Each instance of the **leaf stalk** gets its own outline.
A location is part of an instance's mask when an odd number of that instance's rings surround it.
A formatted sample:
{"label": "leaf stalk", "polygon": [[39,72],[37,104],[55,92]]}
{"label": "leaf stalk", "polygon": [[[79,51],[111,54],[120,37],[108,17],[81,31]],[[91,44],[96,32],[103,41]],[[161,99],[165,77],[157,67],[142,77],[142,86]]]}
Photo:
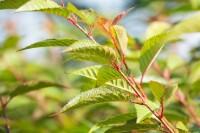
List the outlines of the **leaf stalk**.
{"label": "leaf stalk", "polygon": [[77,27],[79,29],[90,39],[96,43],[96,42],[92,35],[90,34],[92,33],[89,33],[82,28],[77,22],[76,20],[69,17],[68,19],[67,17],[67,20]]}
{"label": "leaf stalk", "polygon": [[[153,109],[147,102],[147,100],[146,102],[147,98],[144,98],[140,93],[136,87],[132,82],[121,70],[122,69],[117,69],[118,71],[129,84],[132,88],[133,90],[136,94],[141,100],[142,104],[148,108],[152,113],[152,115],[153,113],[155,117],[156,116],[165,127],[169,132],[170,133],[177,133],[177,131],[169,121],[163,116],[161,118],[161,115],[159,114],[154,110]],[[115,65],[114,67],[116,68]],[[119,65],[118,67],[120,68]]]}

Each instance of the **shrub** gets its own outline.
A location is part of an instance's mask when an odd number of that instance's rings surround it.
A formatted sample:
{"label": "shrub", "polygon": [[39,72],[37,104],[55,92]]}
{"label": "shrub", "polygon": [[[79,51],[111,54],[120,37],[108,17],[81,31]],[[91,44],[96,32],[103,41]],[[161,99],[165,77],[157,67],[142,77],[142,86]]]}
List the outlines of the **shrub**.
{"label": "shrub", "polygon": [[[50,0],[23,0],[19,1],[8,0],[4,0],[0,2],[0,9],[17,8],[16,12],[43,12],[52,14],[63,17],[68,21],[74,25],[88,37],[88,40],[63,38],[53,39],[49,39],[32,44],[19,50],[20,51],[34,48],[45,47],[65,47],[61,54],[68,54],[68,60],[78,60],[92,62],[97,64],[73,71],[71,74],[79,75],[93,80],[92,88],[79,94],[72,99],[61,109],[51,116],[53,117],[66,111],[89,105],[110,102],[127,102],[133,104],[134,111],[124,114],[113,116],[93,126],[89,132],[94,132],[100,128],[107,128],[106,133],[125,132],[133,130],[140,131],[147,131],[154,130],[164,132],[176,133],[181,132],[188,132],[192,130],[195,124],[186,118],[186,121],[182,121],[184,115],[179,112],[180,107],[184,107],[198,126],[200,126],[200,120],[198,117],[194,106],[188,101],[199,97],[198,92],[199,80],[199,60],[193,60],[191,65],[181,59],[175,55],[166,60],[156,60],[156,58],[165,46],[180,40],[181,35],[193,32],[198,32],[200,29],[199,20],[200,22],[200,15],[199,13],[174,25],[162,21],[154,22],[150,26],[146,35],[146,40],[142,43],[134,43],[134,39],[127,35],[126,29],[117,24],[123,17],[133,9],[129,9],[118,15],[113,20],[109,20],[99,15],[93,10],[78,10],[73,4],[68,3],[67,7],[61,6]],[[46,87],[53,86],[63,86],[59,84],[41,81],[28,84],[22,84],[13,91],[2,95],[10,100],[4,102],[1,98],[2,111],[5,116],[5,109],[8,102],[15,96]],[[103,43],[99,44],[93,36],[93,31],[95,28],[105,35],[109,41],[109,45]],[[149,71],[157,72],[158,78],[147,82],[143,80]],[[187,77],[182,77],[182,69],[186,69],[188,73]],[[80,26],[79,20],[84,23],[84,27]],[[9,132],[9,125],[6,123],[7,132]],[[138,71],[142,72],[138,77]],[[151,74],[152,77],[157,74]]]}

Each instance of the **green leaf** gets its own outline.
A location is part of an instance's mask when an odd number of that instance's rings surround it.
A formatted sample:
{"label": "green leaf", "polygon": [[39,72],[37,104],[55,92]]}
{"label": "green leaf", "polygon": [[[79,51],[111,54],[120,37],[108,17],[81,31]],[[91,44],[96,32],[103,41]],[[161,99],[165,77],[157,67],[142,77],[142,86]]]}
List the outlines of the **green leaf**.
{"label": "green leaf", "polygon": [[199,9],[200,7],[200,1],[198,0],[191,0],[190,2],[193,9]]}
{"label": "green leaf", "polygon": [[200,94],[199,87],[200,83],[200,79],[196,81],[190,85],[191,90],[190,91],[190,95],[193,96],[199,96]]}
{"label": "green leaf", "polygon": [[189,84],[192,84],[199,80],[200,80],[200,76],[199,78],[200,72],[200,61],[196,61],[195,63],[192,63],[189,70],[190,70],[190,73],[188,78],[187,81]]}
{"label": "green leaf", "polygon": [[[136,123],[140,123],[140,122],[148,117],[152,114],[151,112],[146,106],[142,105],[135,104],[135,106],[137,114],[137,119]],[[156,104],[148,100],[149,101],[147,101],[150,106],[155,110],[159,108]]]}
{"label": "green leaf", "polygon": [[58,4],[51,0],[30,0],[30,1],[26,3],[16,10],[15,12],[29,12],[33,11],[38,12],[43,12],[52,14],[60,16],[67,17],[71,14],[70,13],[67,8],[62,7],[58,5]]}
{"label": "green leaf", "polygon": [[169,107],[165,109],[164,114],[167,120],[171,122],[173,122],[182,121],[186,123],[187,121],[188,123],[189,116],[185,113],[182,111],[178,109],[174,109],[176,108],[176,105],[172,106],[170,109]]}
{"label": "green leaf", "polygon": [[146,41],[141,51],[139,62],[140,64],[140,69],[143,74],[144,76],[144,74],[149,67],[150,67],[152,63],[163,47],[165,43],[173,40],[180,37],[180,35],[186,34],[187,33],[196,32],[200,31],[200,27],[199,23],[200,19],[200,13],[198,13],[198,14],[188,19],[187,19],[176,25],[167,33],[157,35],[152,37]]}
{"label": "green leaf", "polygon": [[121,48],[122,52],[125,53],[127,48],[128,39],[125,28],[122,27],[117,25],[114,25],[113,27],[116,35],[116,39]]}
{"label": "green leaf", "polygon": [[133,90],[131,86],[127,83],[128,82],[123,79],[115,79],[117,80],[113,80],[106,83],[106,85],[108,85],[116,88],[128,90],[132,92]]}
{"label": "green leaf", "polygon": [[178,121],[176,125],[176,128],[186,131],[189,131],[187,127],[180,121]]}
{"label": "green leaf", "polygon": [[8,36],[1,45],[0,49],[0,53],[2,54],[8,50],[12,49],[16,49],[18,44],[20,40],[20,37],[15,35],[10,35],[12,36]]}
{"label": "green leaf", "polygon": [[[94,80],[98,80],[96,79],[101,77],[104,78],[106,78],[103,76],[107,75],[104,71],[104,74],[100,73],[101,76],[98,76],[100,70],[104,67],[105,70],[105,67],[101,65],[94,65],[96,66],[91,66],[76,70],[70,73],[71,74],[73,74],[83,76]],[[128,84],[124,79],[117,79],[113,80],[113,78],[117,78],[118,78],[118,76],[121,76],[121,75],[116,74],[116,71],[111,71],[112,73],[110,74],[114,73],[114,76],[110,75],[108,76],[112,78],[110,79],[108,78],[104,79],[100,79],[104,81],[102,82],[105,83],[105,84],[110,86],[116,88],[128,91],[132,93],[133,93],[132,91],[132,87],[129,85]],[[107,71],[111,69],[109,67],[109,69],[105,71],[107,72]],[[108,73],[110,73],[109,71]],[[117,77],[115,76],[117,75],[117,76]]]}
{"label": "green leaf", "polygon": [[165,87],[161,84],[157,82],[153,81],[150,81],[149,86],[151,91],[156,99],[161,103],[163,98],[163,96],[165,92]]}
{"label": "green leaf", "polygon": [[110,61],[112,61],[116,62],[117,60],[117,55],[116,53],[111,47],[103,46],[88,40],[83,40],[85,41],[79,41],[72,45],[70,47],[63,51],[64,52],[70,52],[71,56],[71,59],[83,60],[95,62],[103,64],[110,64]]}
{"label": "green leaf", "polygon": [[48,87],[64,87],[64,86],[57,83],[44,81],[31,81],[33,82],[28,82],[21,85],[17,87],[14,91],[10,93],[11,98],[12,98],[19,95],[24,94],[31,91],[42,89]]}
{"label": "green leaf", "polygon": [[76,42],[78,40],[72,39],[61,38],[59,39],[49,39],[35,43],[28,46],[19,50],[20,51],[28,49],[36,48],[41,47],[59,47],[57,46],[62,47],[64,47],[69,46]]}
{"label": "green leaf", "polygon": [[91,66],[84,68],[76,70],[70,73],[71,74],[79,75],[95,80],[97,80],[97,76],[99,69],[103,66],[101,65],[94,65],[96,66]]}
{"label": "green leaf", "polygon": [[159,126],[156,124],[137,124],[133,122],[128,122],[130,123],[127,123],[121,126],[115,126],[105,132],[106,133],[117,133],[132,131],[132,130],[135,131],[142,131],[155,130],[159,130]]}
{"label": "green leaf", "polygon": [[68,5],[67,9],[72,12],[76,14],[78,16],[85,22],[89,25],[93,25],[93,24],[96,20],[97,19],[97,15],[95,11],[91,9],[89,10],[78,10],[74,5],[69,2]]}
{"label": "green leaf", "polygon": [[178,84],[176,83],[166,86],[154,81],[150,81],[149,86],[151,91],[157,100],[158,100],[161,104],[164,99],[165,106],[166,105],[170,98],[170,97],[174,95],[178,87]]}
{"label": "green leaf", "polygon": [[78,41],[69,47],[64,50],[63,52],[76,52],[77,49],[85,48],[86,47],[101,46],[101,45],[97,43],[90,40],[78,40]]}
{"label": "green leaf", "polygon": [[160,21],[154,21],[156,22],[152,22],[149,26],[146,32],[146,39],[148,39],[152,37],[163,33],[171,27],[172,26],[168,23]]}
{"label": "green leaf", "polygon": [[115,69],[112,67],[108,66],[104,66],[100,68],[97,75],[97,85],[102,85],[109,81],[116,79],[118,79],[122,77],[120,73]]}
{"label": "green leaf", "polygon": [[98,87],[100,88],[95,88],[91,90],[84,92],[81,93],[67,103],[61,110],[56,113],[56,115],[64,112],[68,110],[74,109],[82,106],[96,104],[108,102],[124,101],[125,102],[130,101],[128,100],[132,99],[132,93],[131,93],[127,91],[114,88],[110,87]]}
{"label": "green leaf", "polygon": [[[115,56],[113,50],[107,47],[99,47],[95,46],[97,47],[86,47],[82,49],[77,50],[76,52],[71,53],[71,56],[70,60],[78,60],[89,61],[98,63],[103,64],[109,64],[111,60],[112,61],[116,62],[116,57],[113,56]],[[107,58],[106,57],[107,55],[111,57]],[[113,55],[110,55],[111,54]]]}
{"label": "green leaf", "polygon": [[[102,77],[104,75],[104,76],[108,74],[105,73],[102,75],[101,73],[102,76],[100,76],[98,77],[99,72],[103,67],[104,67],[105,70],[105,67],[104,66],[100,65],[94,65],[96,66],[92,66],[86,67],[72,72],[69,74],[73,74],[82,76],[92,79],[96,81],[97,79],[98,78]],[[116,75],[121,76],[121,75],[116,74],[116,71],[114,71],[114,76],[111,72],[112,75],[110,75],[111,79],[107,78],[105,79],[107,80],[103,79],[101,80],[105,80],[102,82],[109,86],[123,90],[130,91],[128,92],[133,93],[132,87],[129,85],[128,84],[124,79],[117,79],[113,80],[113,78],[116,78]],[[108,70],[110,70],[109,68]],[[108,73],[110,73],[109,71]]]}
{"label": "green leaf", "polygon": [[102,126],[107,126],[110,125],[108,126],[112,125],[124,123],[128,121],[128,120],[135,119],[137,117],[136,112],[130,112],[132,113],[121,114],[111,117],[97,124],[97,125]]}
{"label": "green leaf", "polygon": [[80,10],[81,14],[85,17],[83,18],[82,19],[89,25],[93,25],[94,23],[97,19],[97,14],[94,10],[90,9],[91,10]]}
{"label": "green leaf", "polygon": [[178,88],[178,84],[176,83],[172,83],[174,84],[171,84],[167,86],[166,86],[164,94],[164,98],[165,104],[169,101],[172,96],[175,95],[175,91],[176,92]]}
{"label": "green leaf", "polygon": [[106,127],[110,127],[115,125],[115,126],[120,124],[124,124],[128,121],[132,119],[135,119],[137,117],[136,112],[132,112],[130,113],[117,115],[109,118],[95,125],[90,129],[89,133],[92,133],[100,128]]}
{"label": "green leaf", "polygon": [[197,13],[197,14],[189,18],[182,21],[173,27],[170,32],[169,40],[176,38],[179,38],[181,34],[182,35],[188,33],[194,32],[198,32],[200,31],[200,27],[199,23],[200,19],[200,13]]}
{"label": "green leaf", "polygon": [[160,52],[166,41],[167,34],[161,34],[154,36],[146,41],[143,47],[142,48],[140,55],[139,64],[140,62],[140,69],[143,74],[145,73],[147,69],[148,69],[155,59],[159,52]]}
{"label": "green leaf", "polygon": [[14,9],[18,8],[30,0],[0,0],[0,9]]}
{"label": "green leaf", "polygon": [[88,78],[85,78],[81,79],[81,83],[84,84],[80,86],[83,86],[81,88],[81,92],[85,91],[90,90],[97,87],[96,82],[96,81]]}

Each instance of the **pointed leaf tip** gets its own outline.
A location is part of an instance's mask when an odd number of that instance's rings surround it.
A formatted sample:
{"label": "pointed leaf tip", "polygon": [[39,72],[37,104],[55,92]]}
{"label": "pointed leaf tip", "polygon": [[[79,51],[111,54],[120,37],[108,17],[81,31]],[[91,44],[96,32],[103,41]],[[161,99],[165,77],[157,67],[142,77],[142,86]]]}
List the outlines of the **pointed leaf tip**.
{"label": "pointed leaf tip", "polygon": [[96,22],[95,20],[94,26],[99,29],[109,37],[112,38],[111,30],[112,22],[107,19],[100,16],[99,16],[97,20]]}
{"label": "pointed leaf tip", "polygon": [[32,44],[24,48],[18,50],[18,51],[22,51],[28,49],[38,48],[43,47],[64,47],[69,46],[75,43],[77,40],[73,39],[65,38],[59,38],[57,39],[48,39],[38,42]]}
{"label": "pointed leaf tip", "polygon": [[140,69],[143,74],[144,76],[144,74],[151,65],[155,59],[157,55],[158,55],[165,44],[166,42],[166,38],[167,40],[168,34],[166,33],[164,34],[160,34],[152,37],[146,41],[145,42],[143,47],[142,48],[140,55],[139,64],[140,62]]}
{"label": "pointed leaf tip", "polygon": [[132,10],[135,8],[133,7],[131,8],[130,8],[127,10],[123,12],[114,18],[113,22],[112,23],[113,25],[117,24],[120,20]]}
{"label": "pointed leaf tip", "polygon": [[60,111],[59,109],[59,113],[62,113],[68,110],[76,109],[77,108],[83,106],[97,104],[108,102],[117,102],[122,101],[127,102],[131,99],[133,99],[133,95],[129,91],[117,89],[112,87],[110,87],[106,86],[108,87],[103,87],[95,88],[91,90],[83,92],[78,95],[74,98],[69,101]]}
{"label": "pointed leaf tip", "polygon": [[75,14],[80,18],[88,25],[93,25],[97,18],[97,15],[95,11],[91,9],[89,10],[80,10],[76,8],[73,4],[69,2],[67,8],[69,11]]}
{"label": "pointed leaf tip", "polygon": [[55,2],[51,0],[30,0],[18,8],[15,12],[43,12],[53,14],[58,16],[67,17],[71,14],[70,13],[67,8],[62,7],[60,6]]}

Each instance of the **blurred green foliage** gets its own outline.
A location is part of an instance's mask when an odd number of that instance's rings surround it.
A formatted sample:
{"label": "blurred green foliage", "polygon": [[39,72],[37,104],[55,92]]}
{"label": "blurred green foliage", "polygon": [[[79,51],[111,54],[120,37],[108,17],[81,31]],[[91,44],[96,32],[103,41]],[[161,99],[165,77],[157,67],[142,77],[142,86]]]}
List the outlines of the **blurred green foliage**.
{"label": "blurred green foliage", "polygon": [[[25,57],[23,52],[16,51],[19,49],[22,37],[16,33],[14,34],[9,34],[0,45],[0,96],[3,102],[7,101],[10,93],[24,85],[23,87],[28,88],[27,84],[41,81],[49,83],[44,89],[30,92],[26,94],[16,96],[11,100],[9,101],[6,109],[7,117],[9,121],[5,121],[3,117],[0,118],[0,132],[6,132],[4,127],[6,122],[10,123],[12,133],[85,133],[89,132],[90,128],[98,122],[115,115],[132,112],[136,109],[130,103],[108,103],[84,107],[64,113],[55,117],[48,117],[61,108],[70,99],[83,91],[89,90],[96,85],[94,81],[87,78],[85,78],[68,74],[76,68],[81,68],[93,64],[74,61],[70,61],[63,63],[63,59],[70,56],[66,54],[61,55],[59,54],[59,49],[53,48],[46,49],[45,54],[41,55],[45,57],[45,61],[41,63],[39,62],[30,61]],[[161,66],[162,71],[171,71],[170,79],[175,82],[178,82],[180,90],[184,93],[189,104],[194,105],[198,116],[200,116],[200,93],[199,89],[200,83],[200,46],[193,48],[190,52],[190,56],[188,60],[184,60],[178,55],[173,53],[168,55],[164,58],[160,57],[157,61],[158,65]],[[164,29],[170,27],[167,21],[170,17],[181,12],[185,14],[199,10],[200,6],[200,2],[197,0],[168,0],[164,1],[154,0],[137,0],[131,4],[136,5],[136,10],[143,8],[154,11],[154,16],[148,18],[148,23],[150,28],[154,28],[154,30],[162,30],[161,28],[157,29],[153,25],[158,25],[158,20],[164,27]],[[181,121],[188,126],[191,131],[198,133],[199,131],[195,121],[180,102],[172,98],[172,103],[167,107],[165,112],[166,118],[173,122]],[[132,50],[127,52],[127,56],[128,64],[132,67],[132,71],[136,77],[140,74],[137,62],[139,57],[138,54],[140,48],[143,44],[144,40],[150,37],[152,33],[147,31],[144,38],[135,38],[130,36],[128,42],[129,42],[127,47]],[[49,19],[49,24],[53,27],[48,27],[49,32],[55,36],[62,32],[69,37],[72,37],[77,39],[86,37],[79,32],[66,32],[75,28],[73,27],[64,27],[53,19]],[[146,76],[147,81],[154,79],[163,82],[165,82],[163,78],[151,67]],[[97,37],[103,33],[95,32],[95,38],[104,45],[111,45],[108,39]],[[144,87],[150,98],[154,99],[148,88],[148,84],[144,80]],[[172,44],[165,48],[163,52],[172,50],[176,44]],[[99,130],[96,133],[103,133],[107,128]],[[0,111],[0,116],[3,116],[3,107]],[[39,89],[37,88],[31,90]]]}

